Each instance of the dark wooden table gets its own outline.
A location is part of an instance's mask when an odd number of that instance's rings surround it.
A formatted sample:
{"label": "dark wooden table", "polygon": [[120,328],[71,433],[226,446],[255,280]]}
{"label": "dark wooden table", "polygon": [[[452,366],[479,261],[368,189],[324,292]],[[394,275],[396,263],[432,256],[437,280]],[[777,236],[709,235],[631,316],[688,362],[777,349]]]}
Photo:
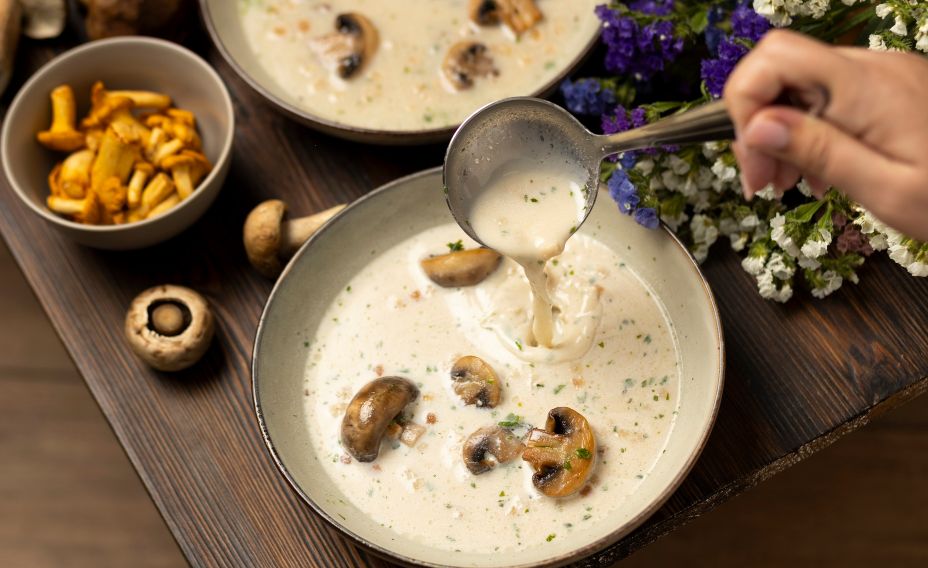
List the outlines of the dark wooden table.
{"label": "dark wooden table", "polygon": [[[295,214],[307,214],[354,198],[398,176],[440,164],[443,148],[382,148],[349,143],[322,135],[285,119],[241,81],[202,36],[192,45],[221,72],[235,100],[237,128],[232,171],[215,205],[194,227],[167,243],[146,250],[115,253],[82,248],[64,239],[23,205],[3,180],[0,189],[0,231],[187,558],[195,566],[384,566],[388,564],[340,535],[299,499],[276,470],[262,442],[253,410],[249,366],[257,320],[272,284],[249,268],[240,242],[244,215],[259,201],[276,196],[286,200]],[[859,286],[848,285],[828,299],[819,302],[801,294],[785,306],[762,301],[736,258],[721,244],[704,267],[721,309],[727,348],[726,388],[716,426],[695,469],[663,508],[630,536],[585,564],[602,565],[623,557],[817,451],[886,410],[928,389],[928,279],[914,279],[883,256],[866,264]],[[172,375],[155,373],[130,354],[121,331],[128,302],[141,290],[164,282],[190,286],[206,294],[218,317],[218,334],[205,359],[189,371]],[[2,100],[2,113],[28,74],[74,41],[66,37],[54,43],[22,42],[14,80]]]}

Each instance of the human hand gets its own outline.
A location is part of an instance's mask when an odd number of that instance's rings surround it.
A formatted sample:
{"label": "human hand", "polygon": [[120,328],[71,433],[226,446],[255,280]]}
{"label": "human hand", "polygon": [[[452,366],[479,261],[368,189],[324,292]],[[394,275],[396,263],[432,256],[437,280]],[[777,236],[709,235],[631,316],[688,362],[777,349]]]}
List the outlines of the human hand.
{"label": "human hand", "polygon": [[[744,191],[748,198],[771,182],[779,192],[794,186],[802,175],[819,198],[832,184],[870,211],[883,222],[914,238],[928,241],[928,60],[920,55],[871,51],[867,49],[831,46],[792,31],[776,30],[768,33],[735,69],[727,83],[723,95],[735,126],[737,140],[733,148],[740,166]],[[793,108],[771,105],[784,90],[811,91],[824,88],[831,96],[822,116],[816,117]]]}

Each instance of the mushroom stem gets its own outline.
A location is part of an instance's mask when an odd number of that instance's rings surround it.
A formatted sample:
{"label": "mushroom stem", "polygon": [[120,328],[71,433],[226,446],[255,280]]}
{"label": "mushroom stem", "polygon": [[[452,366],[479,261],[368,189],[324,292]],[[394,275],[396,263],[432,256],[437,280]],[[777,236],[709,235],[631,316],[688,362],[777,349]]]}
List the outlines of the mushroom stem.
{"label": "mushroom stem", "polygon": [[280,257],[287,258],[293,255],[300,246],[324,224],[346,206],[341,204],[309,216],[290,220],[283,222],[281,227],[282,239],[280,253]]}

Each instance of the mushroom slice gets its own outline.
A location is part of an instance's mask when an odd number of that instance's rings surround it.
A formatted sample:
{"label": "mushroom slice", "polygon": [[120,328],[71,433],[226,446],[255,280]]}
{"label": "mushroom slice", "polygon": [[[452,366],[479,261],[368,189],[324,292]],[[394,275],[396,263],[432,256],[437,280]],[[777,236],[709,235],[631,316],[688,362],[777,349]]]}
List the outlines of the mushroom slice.
{"label": "mushroom slice", "polygon": [[593,470],[596,451],[596,444],[593,432],[587,420],[575,410],[565,407],[556,407],[549,412],[544,430],[536,428],[531,430],[527,437],[526,448],[522,455],[522,459],[529,463],[535,472],[532,478],[533,485],[543,494],[550,497],[563,497],[573,494],[582,488]]}
{"label": "mushroom slice", "polygon": [[475,23],[482,26],[488,26],[500,23],[502,11],[499,0],[470,0],[468,8],[469,18]]}
{"label": "mushroom slice", "polygon": [[479,475],[492,469],[496,464],[509,462],[518,457],[523,451],[524,447],[520,439],[510,430],[497,426],[488,426],[475,431],[465,440],[462,453],[465,465],[472,474]]}
{"label": "mushroom slice", "polygon": [[502,0],[503,9],[501,16],[504,24],[512,30],[516,35],[520,35],[535,26],[542,18],[542,13],[538,8],[534,0]]}
{"label": "mushroom slice", "polygon": [[476,248],[478,249],[461,250],[424,259],[420,263],[427,276],[434,282],[443,287],[456,287],[476,285],[484,280],[499,266],[502,256],[498,253],[488,248]]}
{"label": "mushroom slice", "polygon": [[444,59],[442,66],[443,73],[452,86],[457,90],[463,90],[472,87],[476,77],[495,76],[499,74],[487,47],[483,44],[475,41],[465,40],[457,43],[452,46]]}
{"label": "mushroom slice", "polygon": [[458,359],[453,366],[450,373],[453,381],[453,390],[463,400],[465,404],[491,408],[495,407],[499,402],[501,390],[500,383],[492,367],[477,356],[465,356]]}
{"label": "mushroom slice", "polygon": [[341,426],[341,441],[346,450],[356,459],[361,462],[370,462],[375,460],[379,453],[381,441],[389,425],[402,411],[407,405],[418,397],[418,388],[410,381],[401,377],[389,376],[376,379],[366,384],[357,392],[348,405]]}
{"label": "mushroom slice", "polygon": [[373,56],[377,49],[379,38],[377,30],[365,16],[352,12],[337,15],[335,22],[335,32],[317,38],[313,41],[313,45],[325,65],[334,69],[341,78],[348,79],[354,76]]}

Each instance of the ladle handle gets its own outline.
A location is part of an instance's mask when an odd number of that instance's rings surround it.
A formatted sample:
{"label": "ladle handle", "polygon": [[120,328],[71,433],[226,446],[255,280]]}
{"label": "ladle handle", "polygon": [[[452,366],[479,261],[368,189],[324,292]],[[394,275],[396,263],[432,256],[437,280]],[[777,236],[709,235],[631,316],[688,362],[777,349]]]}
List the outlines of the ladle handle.
{"label": "ladle handle", "polygon": [[[734,128],[724,100],[719,99],[680,113],[669,116],[641,127],[607,136],[601,136],[603,157],[625,151],[671,145],[734,139]],[[828,92],[823,88],[817,88],[810,91],[787,91],[774,103],[803,109],[816,116],[821,115],[828,103]]]}

